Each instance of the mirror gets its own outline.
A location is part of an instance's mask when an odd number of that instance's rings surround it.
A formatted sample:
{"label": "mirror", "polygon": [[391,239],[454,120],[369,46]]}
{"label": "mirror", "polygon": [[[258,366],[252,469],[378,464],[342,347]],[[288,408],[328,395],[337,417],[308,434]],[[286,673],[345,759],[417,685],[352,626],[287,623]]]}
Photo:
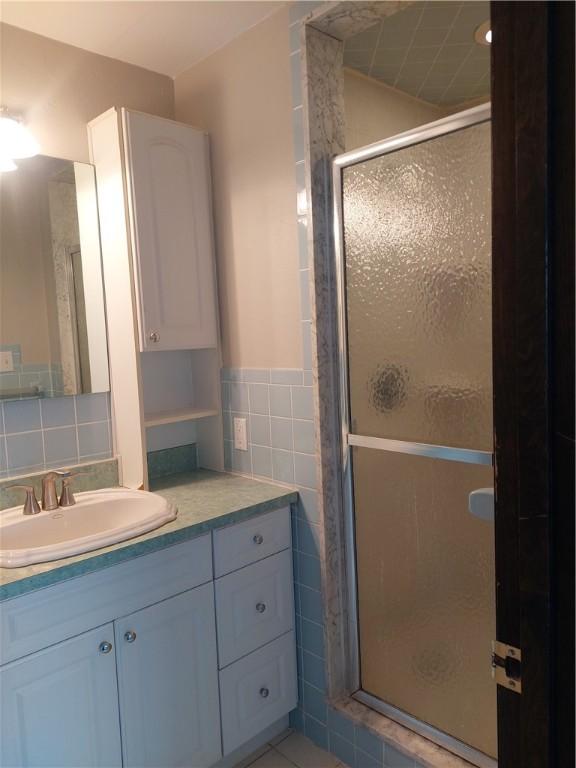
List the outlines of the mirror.
{"label": "mirror", "polygon": [[36,156],[19,162],[17,171],[0,174],[0,400],[72,395],[109,391],[109,378],[103,283],[94,167],[88,164],[43,156]]}

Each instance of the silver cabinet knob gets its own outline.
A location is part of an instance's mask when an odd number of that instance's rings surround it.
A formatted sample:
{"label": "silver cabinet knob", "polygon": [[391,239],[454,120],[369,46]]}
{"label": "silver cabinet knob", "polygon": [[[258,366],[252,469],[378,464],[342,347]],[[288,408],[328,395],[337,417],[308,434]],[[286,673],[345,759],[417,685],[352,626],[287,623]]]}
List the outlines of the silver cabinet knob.
{"label": "silver cabinet knob", "polygon": [[99,652],[103,654],[105,654],[109,653],[112,649],[112,645],[109,641],[104,641],[100,643],[99,648]]}
{"label": "silver cabinet knob", "polygon": [[257,545],[261,545],[263,542],[263,536],[260,534],[258,533],[253,536],[253,542]]}
{"label": "silver cabinet knob", "polygon": [[268,688],[266,687],[262,687],[259,692],[261,697],[263,698],[267,698],[268,697],[270,692]]}
{"label": "silver cabinet knob", "polygon": [[160,337],[157,331],[151,331],[149,334],[149,340],[155,343],[159,342]]}
{"label": "silver cabinet knob", "polygon": [[256,604],[256,611],[260,613],[264,613],[266,610],[266,604],[262,602],[260,602]]}
{"label": "silver cabinet knob", "polygon": [[128,643],[132,643],[135,641],[136,637],[136,632],[132,630],[129,630],[125,632],[124,636],[124,640]]}

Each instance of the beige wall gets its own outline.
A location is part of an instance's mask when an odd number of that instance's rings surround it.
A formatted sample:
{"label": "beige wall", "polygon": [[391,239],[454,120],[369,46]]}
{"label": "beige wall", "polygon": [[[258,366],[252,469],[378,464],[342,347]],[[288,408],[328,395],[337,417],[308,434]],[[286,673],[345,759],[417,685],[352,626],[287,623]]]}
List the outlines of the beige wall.
{"label": "beige wall", "polygon": [[426,123],[441,118],[444,114],[441,109],[396,90],[362,74],[349,69],[344,69],[344,88],[346,131],[346,149],[351,150],[384,139]]}
{"label": "beige wall", "polygon": [[13,111],[25,114],[29,126],[40,143],[42,154],[79,161],[89,161],[86,123],[112,106],[123,106],[167,117],[173,117],[173,82],[169,77],[71,46],[4,24],[0,24],[0,79],[1,102]]}
{"label": "beige wall", "polygon": [[46,256],[52,255],[46,178],[42,172],[35,173],[33,166],[28,173],[3,173],[0,178],[0,209],[2,213],[0,223],[0,344],[20,344],[23,363],[48,363],[59,359],[57,340],[51,332],[51,324],[49,314],[50,301],[55,295],[53,277],[47,271],[48,262]]}
{"label": "beige wall", "polygon": [[288,38],[288,10],[284,8],[175,79],[176,119],[206,129],[211,136],[215,226],[224,358],[224,365],[255,367],[302,367],[296,230],[294,163],[291,124],[291,93]]}

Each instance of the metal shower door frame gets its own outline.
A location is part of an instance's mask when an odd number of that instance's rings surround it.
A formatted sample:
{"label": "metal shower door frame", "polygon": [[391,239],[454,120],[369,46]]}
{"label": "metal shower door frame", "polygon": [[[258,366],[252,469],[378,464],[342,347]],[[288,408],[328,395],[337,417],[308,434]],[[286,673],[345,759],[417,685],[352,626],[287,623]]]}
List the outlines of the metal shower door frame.
{"label": "metal shower door frame", "polygon": [[356,553],[354,523],[354,499],[350,456],[352,447],[356,446],[453,461],[493,466],[493,456],[491,452],[365,436],[351,433],[350,426],[349,383],[346,306],[346,291],[342,180],[343,170],[356,164],[464,129],[491,121],[491,105],[486,103],[373,144],[336,156],[332,164],[333,190],[334,240],[337,292],[338,342],[341,437],[341,469],[345,535],[348,621],[348,665],[347,676],[348,686],[354,698],[476,765],[480,768],[496,768],[498,762],[478,750],[360,689],[360,672]]}

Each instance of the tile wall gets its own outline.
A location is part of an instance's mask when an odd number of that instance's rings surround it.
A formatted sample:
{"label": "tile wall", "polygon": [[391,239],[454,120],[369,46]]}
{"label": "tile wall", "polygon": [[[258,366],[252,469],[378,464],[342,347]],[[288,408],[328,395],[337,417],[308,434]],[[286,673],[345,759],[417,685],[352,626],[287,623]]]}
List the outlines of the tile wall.
{"label": "tile wall", "polygon": [[39,396],[55,396],[62,395],[64,390],[62,364],[58,362],[46,363],[22,363],[21,349],[19,344],[2,344],[0,348],[0,352],[8,352],[10,356],[11,370],[0,371],[0,397],[9,395],[15,399],[26,396],[27,392],[33,391]]}
{"label": "tile wall", "polygon": [[0,477],[19,475],[53,467],[66,466],[93,460],[109,458],[112,453],[109,393],[97,394],[56,398],[28,399],[0,403]]}
{"label": "tile wall", "polygon": [[[299,690],[300,696],[299,708],[291,714],[291,724],[321,747],[330,751],[351,768],[419,768],[419,763],[399,752],[362,726],[355,726],[353,721],[328,705],[326,699],[326,672],[324,658],[323,611],[318,543],[319,525],[316,501],[316,486],[305,485],[299,490],[303,501],[294,518],[294,559],[298,645]],[[299,250],[299,270],[301,297],[301,317],[305,366],[302,383],[311,379],[307,373],[311,368],[311,349],[310,276],[311,256],[308,252],[307,239],[307,210],[304,161],[305,153],[301,80],[300,39],[301,19],[319,6],[322,2],[296,2],[290,6],[290,66],[292,79],[293,131],[297,193],[297,219]],[[311,455],[307,461],[307,478],[315,477],[312,461],[316,462],[316,456]],[[302,412],[292,412],[293,430],[301,427],[294,427]],[[302,443],[294,441],[295,469],[297,452]],[[259,467],[260,453],[256,450],[256,466]],[[234,467],[236,459],[232,455],[230,464]],[[300,401],[297,393],[297,409]],[[299,473],[297,482],[303,479]]]}
{"label": "tile wall", "polygon": [[[222,394],[225,447],[225,468],[230,471],[296,486],[299,492],[300,501],[293,513],[292,530],[300,701],[308,703],[306,709],[300,707],[294,714],[294,726],[302,730],[307,720],[306,732],[319,745],[328,748],[326,733],[325,678],[323,624],[319,548],[319,523],[317,501],[317,464],[311,371],[296,369],[263,369],[229,368],[222,371]],[[235,417],[246,418],[248,430],[248,451],[240,451],[233,448],[233,421]]]}

